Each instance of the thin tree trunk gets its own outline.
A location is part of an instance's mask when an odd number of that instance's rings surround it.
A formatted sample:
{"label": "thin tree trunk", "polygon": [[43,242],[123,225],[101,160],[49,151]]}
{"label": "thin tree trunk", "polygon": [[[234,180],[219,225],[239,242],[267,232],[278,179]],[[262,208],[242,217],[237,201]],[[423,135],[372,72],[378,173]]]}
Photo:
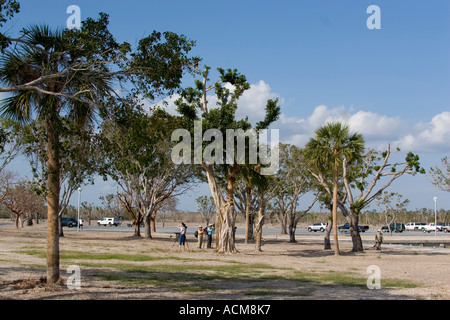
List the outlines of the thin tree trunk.
{"label": "thin tree trunk", "polygon": [[279,218],[280,223],[281,227],[280,235],[281,234],[288,234],[288,232],[286,230],[288,226],[287,219],[288,214],[286,210],[282,209],[281,212],[281,214],[277,215]]}
{"label": "thin tree trunk", "polygon": [[59,216],[59,237],[64,237],[63,229],[61,221],[61,218],[63,217]]}
{"label": "thin tree trunk", "polygon": [[327,229],[326,227],[324,238],[324,250],[331,250],[330,235],[331,231],[333,227],[333,223],[332,219],[329,219],[328,222]]}
{"label": "thin tree trunk", "polygon": [[256,226],[256,233],[255,250],[258,251],[262,251],[261,247],[262,245],[262,229],[264,222],[264,216],[260,216],[258,219],[258,222]]}
{"label": "thin tree trunk", "polygon": [[135,222],[134,226],[135,228],[134,232],[134,236],[140,237],[141,236],[140,231],[140,223],[141,223],[140,219],[137,219]]}
{"label": "thin tree trunk", "polygon": [[249,239],[250,227],[250,208],[251,196],[251,192],[252,190],[250,186],[246,186],[245,190],[246,192],[246,224],[245,239],[244,243],[247,244]]}
{"label": "thin tree trunk", "polygon": [[151,215],[150,219],[151,223],[152,232],[156,232],[156,215],[157,213],[155,209],[155,212]]}
{"label": "thin tree trunk", "polygon": [[19,229],[20,219],[20,215],[18,214],[16,214],[15,221],[15,226],[18,230]]}
{"label": "thin tree trunk", "polygon": [[262,230],[264,222],[264,196],[262,193],[260,196],[258,214],[258,222],[256,226],[256,239],[255,250],[258,251],[263,251],[261,250],[262,240]]}
{"label": "thin tree trunk", "polygon": [[144,223],[144,238],[148,239],[152,239],[151,230],[151,214],[149,214],[145,216]]}
{"label": "thin tree trunk", "polygon": [[359,221],[359,216],[357,215],[350,215],[350,222],[349,220],[350,226],[350,231],[353,245],[352,252],[361,252],[363,251],[363,247],[362,240],[360,234],[358,225]]}
{"label": "thin tree trunk", "polygon": [[[295,234],[298,221],[296,218],[295,207],[291,206],[289,211],[288,215],[287,215],[289,219],[289,235],[290,239],[289,242],[292,243],[296,243]],[[293,201],[293,203],[296,203],[296,201]]]}
{"label": "thin tree trunk", "polygon": [[58,124],[55,113],[47,119],[47,154],[48,158],[47,162],[48,174],[48,190],[47,201],[48,205],[47,216],[47,283],[55,283],[60,279],[59,262],[59,204],[60,182],[59,143],[59,138],[57,126]]}
{"label": "thin tree trunk", "polygon": [[334,243],[335,253],[336,256],[341,254],[340,253],[338,241],[337,218],[337,204],[338,184],[338,169],[336,165],[333,171],[333,205],[332,209],[333,223]]}
{"label": "thin tree trunk", "polygon": [[296,229],[296,225],[294,223],[290,223],[289,226],[289,235],[290,239],[289,242],[292,243],[296,243],[295,235]]}

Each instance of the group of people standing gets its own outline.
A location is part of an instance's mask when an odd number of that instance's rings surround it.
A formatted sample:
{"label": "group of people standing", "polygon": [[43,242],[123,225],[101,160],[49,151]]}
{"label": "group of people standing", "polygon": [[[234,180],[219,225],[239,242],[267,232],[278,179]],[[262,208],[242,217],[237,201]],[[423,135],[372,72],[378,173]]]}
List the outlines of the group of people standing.
{"label": "group of people standing", "polygon": [[[198,240],[198,244],[197,248],[202,249],[204,236],[207,235],[207,248],[210,249],[212,248],[212,242],[214,231],[214,224],[210,224],[207,228],[204,228],[200,225],[198,229],[194,234]],[[179,251],[180,251],[182,247],[185,251],[186,238],[186,234],[187,226],[182,222],[178,227],[180,231],[179,247]]]}

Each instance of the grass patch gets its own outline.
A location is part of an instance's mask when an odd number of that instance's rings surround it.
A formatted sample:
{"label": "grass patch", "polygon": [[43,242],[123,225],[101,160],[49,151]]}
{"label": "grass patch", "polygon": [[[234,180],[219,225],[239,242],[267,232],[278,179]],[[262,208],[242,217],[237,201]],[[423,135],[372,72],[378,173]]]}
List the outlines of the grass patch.
{"label": "grass patch", "polygon": [[[68,261],[79,260],[74,263],[78,265],[96,269],[110,269],[94,276],[107,281],[117,281],[127,285],[137,286],[142,285],[171,286],[175,290],[186,292],[190,291],[194,292],[208,290],[216,290],[221,287],[229,287],[231,282],[247,285],[257,282],[268,283],[279,281],[289,281],[293,285],[307,282],[322,285],[328,285],[348,287],[367,288],[367,278],[353,272],[342,272],[318,271],[308,272],[300,271],[289,268],[280,268],[261,263],[248,264],[235,261],[223,261],[212,259],[199,260],[174,256],[165,256],[157,257],[146,254],[96,253],[73,251],[60,251],[60,259]],[[406,280],[389,279],[381,278],[381,288],[418,288],[419,284]],[[251,290],[244,294],[252,296],[279,295],[284,294],[273,290]],[[19,252],[45,258],[45,251],[38,248],[29,248]],[[164,263],[164,261],[178,261],[183,263]],[[162,262],[158,263],[144,264],[140,262]],[[213,261],[213,264],[206,264],[207,261]],[[200,282],[201,286],[193,285]]]}

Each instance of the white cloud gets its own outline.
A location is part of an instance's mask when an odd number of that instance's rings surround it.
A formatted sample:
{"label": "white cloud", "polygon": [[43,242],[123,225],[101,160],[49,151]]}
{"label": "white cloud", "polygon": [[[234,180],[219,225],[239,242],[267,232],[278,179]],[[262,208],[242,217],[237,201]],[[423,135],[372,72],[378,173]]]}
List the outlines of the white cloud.
{"label": "white cloud", "polygon": [[[409,120],[398,117],[391,117],[370,111],[360,110],[355,110],[353,106],[349,107],[342,106],[331,108],[325,105],[317,105],[308,117],[302,118],[287,115],[282,113],[279,120],[270,127],[280,129],[280,138],[282,142],[293,144],[303,147],[314,134],[315,130],[328,122],[334,122],[338,121],[349,125],[351,130],[362,134],[366,141],[366,148],[385,149],[389,143],[392,149],[398,147],[404,151],[421,152],[450,152],[450,112],[446,111],[436,115],[428,122],[411,123]],[[272,91],[270,87],[265,81],[261,80],[257,83],[251,84],[250,89],[245,92],[238,102],[237,118],[248,116],[250,122],[254,124],[264,118],[266,103],[268,99],[279,99],[283,111],[283,105],[285,101],[280,95]],[[167,102],[167,110],[176,115],[174,101],[180,96],[174,95],[163,100]],[[215,107],[217,101],[214,95],[208,95],[208,102],[209,108]],[[233,90],[230,85],[228,89]]]}
{"label": "white cloud", "polygon": [[428,152],[441,152],[450,153],[450,112],[446,111],[432,117],[431,122],[425,123],[421,122],[415,125],[409,133],[397,141],[401,148],[405,150]]}
{"label": "white cloud", "polygon": [[320,105],[315,108],[310,116],[306,118],[287,117],[283,113],[273,127],[280,129],[280,137],[283,142],[294,144],[303,147],[314,134],[316,129],[328,122],[334,122],[339,121],[349,125],[351,130],[360,133],[365,137],[367,148],[385,149],[389,143],[393,148],[398,147],[405,151],[422,152],[450,152],[450,112],[444,112],[433,117],[431,121],[427,123],[420,123],[411,126],[408,121],[399,117],[390,117],[369,111],[357,111],[353,113],[348,110],[344,107],[337,107],[331,109],[324,105]]}
{"label": "white cloud", "polygon": [[[280,98],[278,94],[273,92],[271,88],[267,83],[261,80],[255,84],[251,84],[250,89],[244,92],[240,99],[239,98],[237,113],[236,115],[238,119],[247,116],[249,117],[249,121],[253,124],[264,119],[265,113],[265,109],[268,99],[273,99]],[[280,103],[282,103],[282,99],[280,99]]]}
{"label": "white cloud", "polygon": [[[236,118],[240,119],[248,116],[250,122],[253,124],[264,119],[267,100],[272,99],[280,98],[278,94],[274,93],[268,84],[261,79],[257,84],[251,84],[249,89],[245,91],[238,101],[238,108],[236,112]],[[153,104],[148,104],[149,107],[158,106],[164,107],[168,112],[175,115],[178,114],[174,103],[180,96],[179,94],[175,94]],[[208,108],[217,108],[217,99],[215,95],[211,94],[207,95]],[[232,85],[226,83],[225,87],[231,91],[234,89]],[[280,99],[280,103],[282,103],[283,99]]]}

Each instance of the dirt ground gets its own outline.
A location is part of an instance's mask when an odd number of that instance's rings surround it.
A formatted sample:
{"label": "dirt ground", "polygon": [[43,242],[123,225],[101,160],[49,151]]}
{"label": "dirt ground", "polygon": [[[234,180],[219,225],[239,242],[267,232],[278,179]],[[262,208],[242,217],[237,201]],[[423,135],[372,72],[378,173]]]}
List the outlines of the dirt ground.
{"label": "dirt ground", "polygon": [[[130,233],[79,231],[65,228],[65,236],[60,239],[61,261],[61,281],[55,285],[45,285],[46,267],[45,253],[46,241],[45,224],[17,229],[9,225],[0,225],[0,299],[98,300],[109,299],[261,299],[429,299],[450,300],[450,248],[414,247],[395,245],[385,245],[381,254],[368,244],[363,253],[351,253],[351,244],[349,236],[340,236],[341,256],[334,256],[333,251],[324,251],[320,236],[297,236],[297,243],[290,244],[286,236],[265,237],[261,252],[255,252],[253,243],[245,245],[241,239],[237,239],[238,253],[225,255],[210,249],[196,249],[196,239],[190,239],[188,250],[179,252],[176,244],[169,234],[156,233],[153,240],[134,238]],[[69,288],[71,273],[66,272],[71,265],[80,265],[81,284],[79,289]],[[380,289],[367,289],[367,280],[372,274],[368,266],[376,266],[380,272]],[[82,253],[98,254],[96,259],[70,255]],[[363,240],[372,241],[372,236],[363,236]],[[450,235],[439,235],[443,239],[450,239]],[[135,259],[123,261],[132,255]],[[349,277],[356,280],[349,283]]]}

